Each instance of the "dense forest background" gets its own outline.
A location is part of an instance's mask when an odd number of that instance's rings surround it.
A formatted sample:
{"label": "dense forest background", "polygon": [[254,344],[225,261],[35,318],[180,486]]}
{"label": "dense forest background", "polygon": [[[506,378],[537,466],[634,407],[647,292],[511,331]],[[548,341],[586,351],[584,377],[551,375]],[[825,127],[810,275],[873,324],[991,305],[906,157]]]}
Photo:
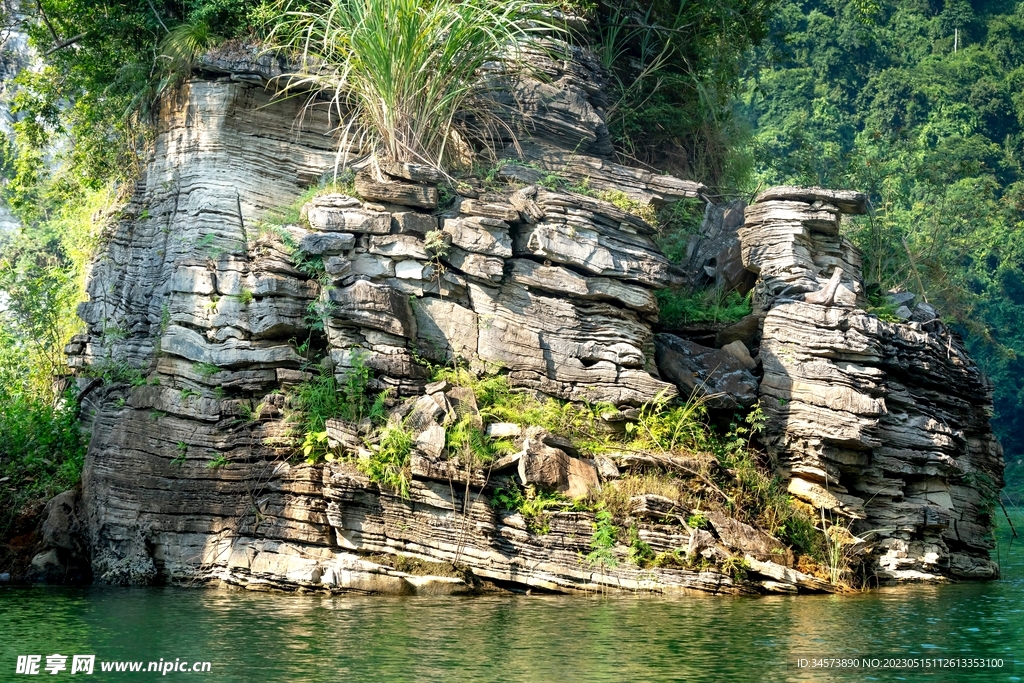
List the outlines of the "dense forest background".
{"label": "dense forest background", "polygon": [[[866,278],[881,289],[904,288],[933,303],[960,332],[995,385],[995,427],[1006,449],[1010,491],[1024,492],[1024,190],[1024,2],[948,0],[559,0],[537,6],[585,15],[592,27],[584,36],[610,71],[608,121],[619,158],[706,182],[721,198],[750,197],[759,187],[788,182],[868,191],[874,212],[848,225],[851,235],[866,254]],[[106,225],[116,218],[148,156],[155,102],[188,74],[203,51],[231,37],[261,43],[285,9],[330,1],[252,2],[245,0],[41,0],[0,7],[7,28],[25,36],[37,55],[34,65],[5,52],[2,106],[9,122],[0,126],[0,195],[21,228],[0,230],[0,434],[0,501],[9,511],[75,483],[84,453],[74,408],[53,378],[67,373],[62,348],[79,327],[74,308],[81,299],[84,268]],[[692,221],[667,222],[665,231],[692,229]],[[0,519],[0,532],[13,522],[10,516]]]}

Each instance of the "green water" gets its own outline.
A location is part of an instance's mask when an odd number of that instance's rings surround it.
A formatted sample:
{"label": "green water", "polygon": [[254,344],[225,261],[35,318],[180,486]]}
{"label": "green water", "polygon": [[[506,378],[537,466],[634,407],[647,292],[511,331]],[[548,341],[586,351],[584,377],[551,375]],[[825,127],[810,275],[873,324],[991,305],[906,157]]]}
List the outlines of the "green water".
{"label": "green water", "polygon": [[[252,682],[259,681],[655,681],[894,680],[982,681],[1024,681],[1024,543],[1011,545],[1007,528],[999,533],[1004,579],[997,582],[888,589],[855,595],[748,598],[618,596],[614,597],[518,596],[459,598],[328,597],[167,588],[134,589],[0,588],[0,681],[81,679],[103,681],[196,680]],[[799,657],[1000,657],[1007,663],[1001,671],[858,671],[845,673],[799,670],[793,663]],[[14,674],[18,654],[55,654],[96,654],[96,673],[88,677],[67,671],[39,678]],[[99,661],[155,660],[211,661],[211,673],[102,673]]]}

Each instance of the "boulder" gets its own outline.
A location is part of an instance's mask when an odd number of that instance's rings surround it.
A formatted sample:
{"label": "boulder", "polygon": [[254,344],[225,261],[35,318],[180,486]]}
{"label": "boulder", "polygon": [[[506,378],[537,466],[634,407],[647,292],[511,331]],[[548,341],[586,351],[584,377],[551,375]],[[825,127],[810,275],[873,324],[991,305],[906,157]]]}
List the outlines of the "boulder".
{"label": "boulder", "polygon": [[642,494],[629,499],[629,514],[634,517],[663,524],[667,523],[673,519],[683,522],[687,511],[675,501],[667,497],[654,494]]}
{"label": "boulder", "polygon": [[506,258],[512,256],[512,245],[509,233],[509,224],[499,219],[476,216],[465,216],[457,218],[448,218],[443,221],[443,232],[450,236],[452,244],[466,251],[481,254]]}
{"label": "boulder", "polygon": [[605,214],[560,215],[546,207],[567,201],[546,193],[541,193],[546,220],[518,231],[512,248],[516,255],[547,259],[553,262],[580,269],[590,274],[621,279],[652,287],[666,287],[675,283],[675,278],[669,273],[669,264],[651,238],[643,234],[632,234],[622,231],[617,224],[613,229],[607,222],[609,212],[606,207],[594,207]]}
{"label": "boulder", "polygon": [[399,235],[370,236],[368,252],[372,254],[381,255],[397,259],[405,258],[418,259],[425,262],[430,257],[425,248],[422,240],[416,235],[397,234]]}
{"label": "boulder", "polygon": [[381,234],[389,234],[391,227],[391,217],[389,213],[363,210],[357,200],[347,197],[339,197],[328,195],[313,200],[303,208],[304,215],[311,228],[316,231]]}
{"label": "boulder", "polygon": [[792,552],[782,542],[766,533],[740,521],[727,516],[721,512],[712,511],[704,513],[720,540],[732,550],[740,555],[749,554],[762,561],[771,561],[788,566],[792,566],[794,559]]}
{"label": "boulder", "polygon": [[599,488],[600,484],[597,469],[592,462],[579,458],[570,457],[566,485],[562,492],[569,497],[576,499],[590,496]]}
{"label": "boulder", "polygon": [[436,423],[431,423],[422,431],[416,435],[415,440],[416,448],[423,452],[426,456],[432,459],[437,459],[441,457],[445,449],[446,443],[446,433],[444,428],[440,425]]}
{"label": "boulder", "polygon": [[459,358],[468,359],[475,356],[477,349],[478,319],[476,313],[472,310],[452,301],[434,298],[424,298],[416,302],[414,312],[417,323],[417,343],[421,354],[437,362],[449,362]]}
{"label": "boulder", "polygon": [[[429,209],[437,207],[438,193],[436,186],[420,184],[395,180],[384,180],[376,179],[366,173],[358,173],[355,180],[355,188],[357,193],[367,200],[385,202],[406,206]],[[388,230],[390,230],[390,214],[385,214],[387,218]]]}
{"label": "boulder", "polygon": [[333,313],[334,318],[356,323],[369,328],[382,331],[405,338],[415,338],[415,320],[407,297],[391,287],[360,280],[347,287],[330,289],[328,293],[330,300],[337,305]]}
{"label": "boulder", "polygon": [[760,334],[760,327],[763,320],[763,315],[756,313],[751,313],[737,322],[723,328],[716,333],[715,346],[722,348],[735,341],[739,341],[749,348],[756,346],[756,341]]}
{"label": "boulder", "polygon": [[865,193],[849,190],[839,190],[816,187],[786,186],[776,186],[764,191],[755,198],[755,203],[759,204],[775,200],[794,200],[811,204],[818,202],[835,206],[844,213],[851,214],[864,214],[868,213],[869,199]]}
{"label": "boulder", "polygon": [[323,260],[325,273],[330,276],[335,280],[342,280],[353,274],[353,263],[350,259],[340,256],[329,256]]}
{"label": "boulder", "polygon": [[446,415],[445,405],[440,403],[429,394],[424,395],[413,401],[411,409],[404,419],[404,426],[414,433],[419,433],[442,420]]}
{"label": "boulder", "polygon": [[748,368],[730,352],[702,346],[667,333],[659,333],[654,337],[656,361],[661,374],[676,385],[683,396],[692,396],[705,399],[709,407],[718,408],[750,407],[758,400],[758,382]]}
{"label": "boulder", "polygon": [[518,210],[512,205],[503,201],[488,201],[482,198],[476,199],[462,199],[458,205],[459,213],[471,216],[479,216],[507,222],[518,222],[520,218]]}
{"label": "boulder", "polygon": [[[395,276],[394,267],[394,260],[388,257],[366,253],[361,253],[351,260],[349,269],[353,274],[366,276],[370,278],[391,277]],[[329,259],[332,263],[332,268],[339,272],[344,270],[344,266],[340,259],[337,263],[333,259]]]}
{"label": "boulder", "polygon": [[743,263],[741,245],[737,233],[738,228],[743,224],[745,203],[740,199],[725,205],[707,204],[699,232],[691,238],[687,251],[686,270],[690,274],[692,287],[713,285],[726,291],[737,290],[744,292],[748,291],[752,282],[752,275]]}
{"label": "boulder", "polygon": [[91,580],[90,549],[87,525],[82,515],[80,490],[76,488],[61,493],[49,500],[43,508],[40,527],[41,549],[32,559],[26,578],[30,580],[51,583],[84,583]]}
{"label": "boulder", "polygon": [[742,341],[737,340],[729,343],[723,346],[722,350],[728,353],[742,365],[749,370],[754,370],[757,365],[746,346]]}
{"label": "boulder", "polygon": [[518,475],[523,485],[534,485],[541,489],[557,491],[574,498],[585,497],[600,485],[596,467],[587,461],[569,456],[563,450],[549,446],[538,439],[527,439],[524,443],[518,463]]}
{"label": "boulder", "polygon": [[522,428],[519,424],[502,422],[500,423],[491,423],[486,426],[485,432],[488,437],[497,439],[506,438],[518,438],[522,433]]}
{"label": "boulder", "polygon": [[915,293],[904,291],[893,291],[886,297],[890,304],[898,307],[911,305],[916,297]]}
{"label": "boulder", "polygon": [[597,156],[590,155],[575,147],[563,148],[544,142],[532,134],[528,138],[520,139],[518,145],[508,147],[503,154],[510,159],[523,159],[536,167],[507,163],[498,169],[498,176],[533,185],[555,172],[574,184],[587,183],[592,190],[621,192],[631,199],[640,203],[660,205],[686,198],[695,198],[705,195],[708,189],[703,184],[673,176],[625,166]]}
{"label": "boulder", "polygon": [[444,175],[434,167],[422,164],[418,164],[407,162],[388,161],[381,164],[383,172],[392,177],[417,182],[428,183],[436,185],[444,179]]}
{"label": "boulder", "polygon": [[299,246],[300,251],[311,255],[336,254],[351,250],[355,243],[355,236],[349,233],[309,233],[300,241]]}
{"label": "boulder", "polygon": [[393,231],[402,234],[426,235],[427,233],[438,229],[438,220],[435,216],[428,214],[420,213],[413,211],[398,211],[396,212],[391,212]]}
{"label": "boulder", "polygon": [[467,251],[456,246],[452,246],[442,258],[443,262],[464,274],[484,281],[496,283],[501,281],[504,276],[505,261],[500,258]]}

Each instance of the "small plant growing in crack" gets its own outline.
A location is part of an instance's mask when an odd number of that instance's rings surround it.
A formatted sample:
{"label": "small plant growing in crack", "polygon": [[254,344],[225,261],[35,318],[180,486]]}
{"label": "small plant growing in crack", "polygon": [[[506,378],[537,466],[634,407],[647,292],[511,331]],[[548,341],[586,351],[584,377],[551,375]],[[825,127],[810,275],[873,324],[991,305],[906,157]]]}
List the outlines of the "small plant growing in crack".
{"label": "small plant growing in crack", "polygon": [[222,454],[218,454],[217,457],[208,462],[205,466],[209,469],[218,469],[226,466],[230,464],[230,460]]}

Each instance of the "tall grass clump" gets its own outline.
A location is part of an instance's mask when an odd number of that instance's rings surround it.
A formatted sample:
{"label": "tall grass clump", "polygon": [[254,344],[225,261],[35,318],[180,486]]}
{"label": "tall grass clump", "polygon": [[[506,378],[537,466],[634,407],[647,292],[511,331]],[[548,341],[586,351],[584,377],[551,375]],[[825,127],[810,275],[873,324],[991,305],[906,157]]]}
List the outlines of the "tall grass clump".
{"label": "tall grass clump", "polygon": [[297,52],[301,67],[288,83],[287,90],[327,94],[344,122],[343,147],[356,129],[379,157],[394,161],[420,163],[442,169],[452,158],[457,140],[477,139],[496,129],[495,103],[487,99],[488,77],[480,71],[487,62],[515,60],[520,49],[536,34],[557,29],[538,17],[554,5],[528,0],[433,0],[320,0],[312,2],[281,1],[268,40],[273,47]]}
{"label": "tall grass clump", "polygon": [[178,78],[185,76],[192,70],[199,59],[206,51],[223,41],[222,37],[218,36],[205,19],[197,18],[190,21],[182,23],[168,30],[167,34],[159,45],[159,59],[164,61],[167,72]]}

